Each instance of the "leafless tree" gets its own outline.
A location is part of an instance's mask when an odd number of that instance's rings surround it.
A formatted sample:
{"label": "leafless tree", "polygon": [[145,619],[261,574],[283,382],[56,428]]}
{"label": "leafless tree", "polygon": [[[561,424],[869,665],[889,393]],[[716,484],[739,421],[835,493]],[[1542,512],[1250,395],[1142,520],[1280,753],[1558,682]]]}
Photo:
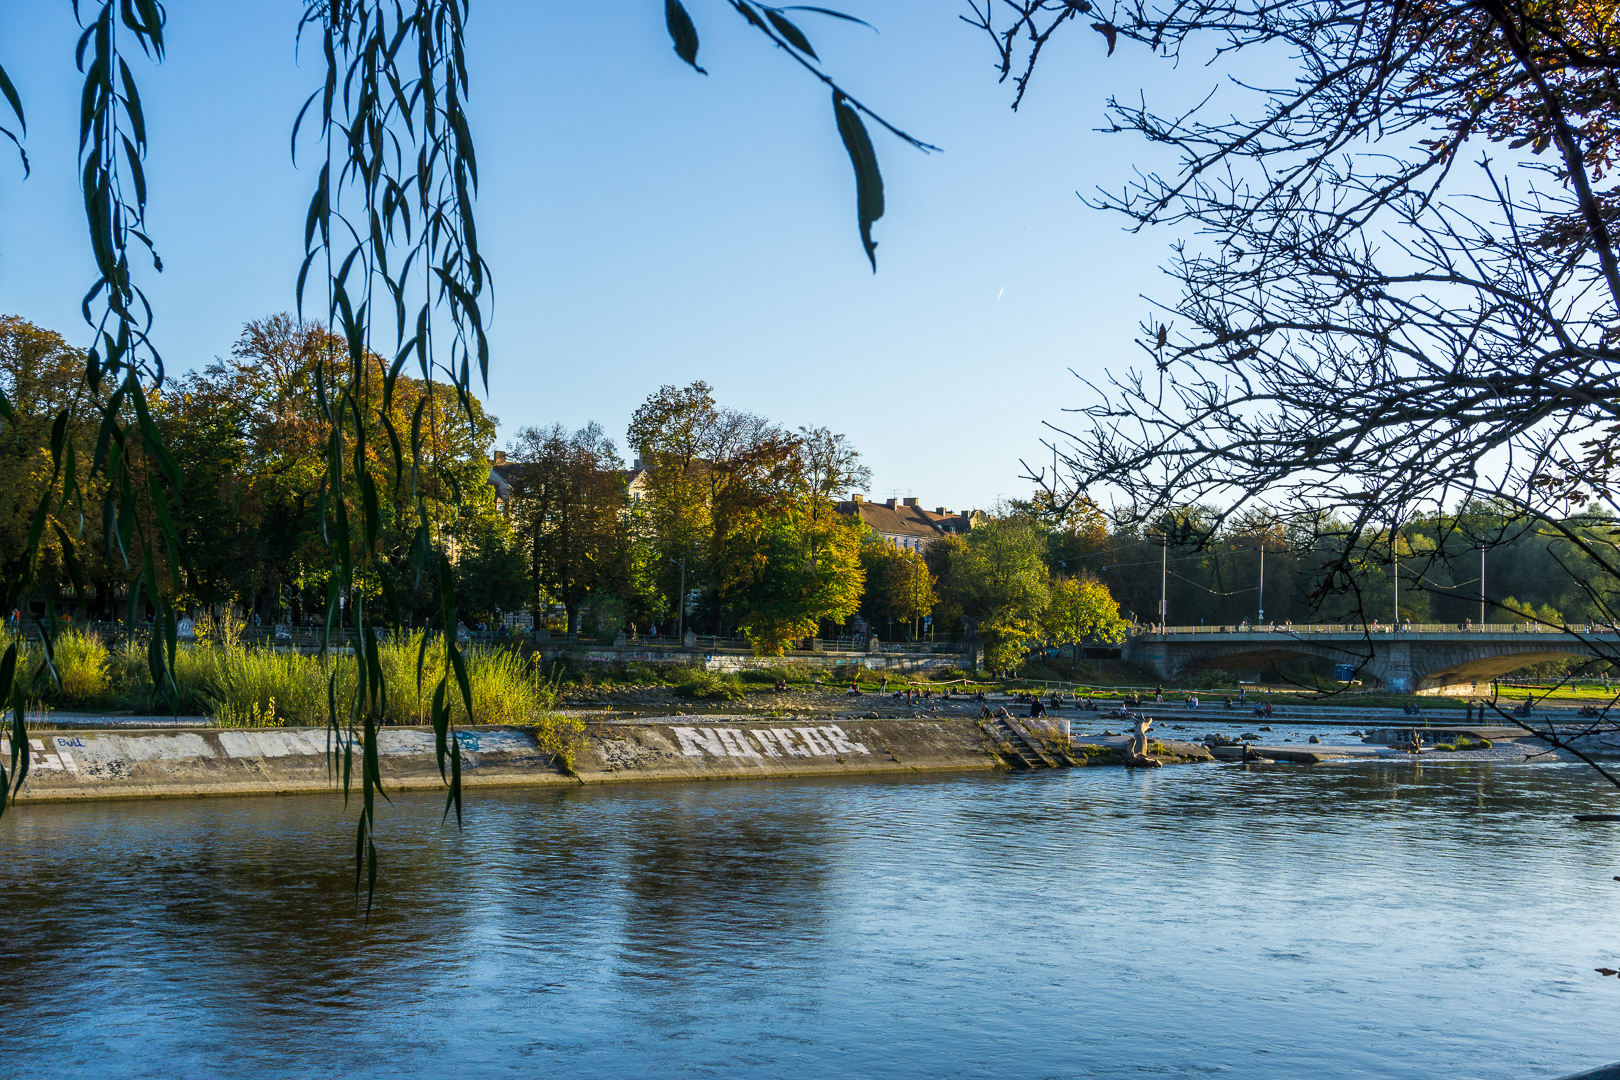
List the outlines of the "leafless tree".
{"label": "leafless tree", "polygon": [[[1134,228],[1169,226],[1179,234],[1169,268],[1182,293],[1141,324],[1144,363],[1088,383],[1094,400],[1076,410],[1088,423],[1054,436],[1063,471],[1028,470],[1063,502],[1107,493],[1126,523],[1153,524],[1192,504],[1223,506],[1210,525],[1257,512],[1321,526],[1294,530],[1302,546],[1334,553],[1321,565],[1318,596],[1353,589],[1355,561],[1389,556],[1401,523],[1473,500],[1505,509],[1493,526],[1545,528],[1616,576],[1614,447],[1620,432],[1620,264],[1615,241],[1620,192],[1600,187],[1620,148],[1620,35],[1611,8],[1580,0],[1219,0],[1123,0],[1105,9],[1087,0],[970,0],[971,21],[994,40],[1002,74],[1023,98],[1048,42],[1076,27],[1103,45],[1138,44],[1173,63],[1203,57],[1232,72],[1273,67],[1281,51],[1292,57],[1295,77],[1282,87],[1257,86],[1236,75],[1190,111],[1164,116],[1141,99],[1110,99],[1111,128],[1170,148],[1180,160],[1173,174],[1142,172],[1122,190],[1098,192],[1088,203],[1124,215]],[[1615,639],[1603,633],[1590,641],[1612,661]],[[1616,596],[1593,596],[1611,626]],[[1340,535],[1324,546],[1322,527]]]}

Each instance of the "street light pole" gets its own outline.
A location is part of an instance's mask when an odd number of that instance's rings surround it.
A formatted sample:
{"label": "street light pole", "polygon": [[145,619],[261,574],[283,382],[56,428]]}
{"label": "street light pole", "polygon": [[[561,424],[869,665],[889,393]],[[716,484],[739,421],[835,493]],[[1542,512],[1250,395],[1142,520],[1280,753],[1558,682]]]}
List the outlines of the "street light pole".
{"label": "street light pole", "polygon": [[1393,605],[1391,634],[1393,639],[1399,628],[1399,577],[1398,554],[1398,533],[1392,529]]}
{"label": "street light pole", "polygon": [[1480,602],[1480,624],[1482,631],[1485,624],[1485,611],[1486,607],[1485,592],[1485,548],[1482,542],[1479,549],[1480,565],[1479,585],[1481,597]]}
{"label": "street light pole", "polygon": [[1264,584],[1265,580],[1264,571],[1264,548],[1263,543],[1259,549],[1259,581],[1258,604],[1258,624],[1264,624]]}
{"label": "street light pole", "polygon": [[679,561],[671,557],[665,557],[671,562],[679,566],[681,572],[680,581],[680,590],[678,600],[678,632],[677,639],[684,644],[684,610],[686,599],[685,581],[686,567],[686,559],[684,555]]}
{"label": "street light pole", "polygon": [[1162,541],[1161,548],[1162,553],[1161,578],[1160,632],[1165,633],[1167,626],[1167,537]]}

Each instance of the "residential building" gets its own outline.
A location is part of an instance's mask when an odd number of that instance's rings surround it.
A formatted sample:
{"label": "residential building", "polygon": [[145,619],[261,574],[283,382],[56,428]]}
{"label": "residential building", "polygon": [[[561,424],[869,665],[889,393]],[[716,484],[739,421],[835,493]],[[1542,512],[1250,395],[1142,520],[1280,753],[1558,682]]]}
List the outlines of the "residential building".
{"label": "residential building", "polygon": [[[513,485],[526,467],[524,463],[507,461],[506,451],[496,450],[492,455],[490,473],[487,483],[495,489],[498,513],[506,513],[512,496]],[[631,468],[623,471],[628,499],[631,503],[638,502],[646,485],[648,472],[638,457]]]}
{"label": "residential building", "polygon": [[901,548],[921,551],[931,542],[945,535],[966,533],[985,519],[981,511],[954,512],[944,507],[937,507],[932,511],[921,509],[916,498],[889,499],[881,503],[872,502],[853,494],[849,500],[837,504],[836,509],[842,514],[855,515],[892,545]]}

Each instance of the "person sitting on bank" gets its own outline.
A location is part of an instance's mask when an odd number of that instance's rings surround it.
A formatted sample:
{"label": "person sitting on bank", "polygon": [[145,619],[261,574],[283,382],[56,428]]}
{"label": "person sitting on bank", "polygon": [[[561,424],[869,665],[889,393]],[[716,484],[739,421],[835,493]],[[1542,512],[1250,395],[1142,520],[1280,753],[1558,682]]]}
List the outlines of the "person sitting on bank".
{"label": "person sitting on bank", "polygon": [[1030,711],[1027,718],[1040,718],[1044,716],[1047,710],[1039,698],[1034,698],[1030,703]]}
{"label": "person sitting on bank", "polygon": [[858,683],[852,682],[846,696],[859,696],[861,692],[859,688]]}

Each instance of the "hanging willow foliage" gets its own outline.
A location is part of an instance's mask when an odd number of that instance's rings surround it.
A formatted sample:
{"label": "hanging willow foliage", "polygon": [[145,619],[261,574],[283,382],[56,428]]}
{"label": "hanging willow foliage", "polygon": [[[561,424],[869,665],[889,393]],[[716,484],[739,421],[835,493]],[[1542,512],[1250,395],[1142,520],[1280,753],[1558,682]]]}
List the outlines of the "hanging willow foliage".
{"label": "hanging willow foliage", "polygon": [[[861,118],[863,114],[909,145],[926,153],[940,149],[906,133],[860,102],[820,68],[820,59],[805,33],[785,16],[787,11],[805,11],[870,27],[865,21],[842,12],[816,6],[796,5],[778,9],[752,0],[729,0],[731,7],[769,41],[831,90],[836,126],[855,173],[857,192],[857,220],[863,247],[875,274],[875,243],[870,236],[873,223],[884,214],[882,179],[872,142]],[[700,43],[694,22],[680,0],[665,0],[666,23],[676,54],[701,75],[709,73],[696,63]]]}
{"label": "hanging willow foliage", "polygon": [[[328,682],[328,747],[347,801],[357,796],[356,891],[365,883],[368,911],[377,881],[376,801],[383,793],[377,738],[388,695],[378,654],[379,633],[401,625],[396,573],[437,577],[442,600],[440,633],[423,637],[418,672],[427,669],[427,649],[443,649],[443,673],[431,695],[437,762],[447,788],[444,816],[463,814],[459,740],[449,718],[456,694],[473,715],[466,663],[458,644],[452,567],[424,497],[440,464],[429,455],[432,385],[444,382],[472,418],[474,377],[487,388],[489,271],[479,251],[473,210],[479,172],[465,104],[470,85],[463,44],[470,0],[306,0],[297,37],[318,42],[326,72],[292,126],[294,161],[302,133],[319,151],[321,166],[305,224],[305,256],[297,278],[298,307],[321,310],[333,363],[318,367],[315,394],[328,428],[319,510],[330,559],[321,652],[352,648],[359,678],[340,694],[335,676]],[[123,55],[132,47],[154,63],[164,59],[166,13],[159,0],[72,0],[82,28],[75,59],[83,75],[80,156],[85,213],[97,275],[83,300],[83,314],[94,334],[81,390],[101,416],[91,463],[77,461],[66,409],[53,419],[51,444],[52,476],[34,512],[18,571],[4,583],[6,609],[18,608],[36,587],[48,529],[82,606],[85,592],[76,549],[85,538],[85,488],[102,491],[101,521],[106,549],[134,573],[127,619],[134,625],[143,594],[155,613],[147,659],[156,688],[178,710],[173,674],[179,620],[168,597],[180,591],[181,556],[174,516],[182,488],[179,470],[148,413],[148,397],[163,386],[163,361],[149,338],[154,315],[135,276],[131,255],[163,269],[146,227],[145,121],[135,78]],[[728,0],[735,11],[831,89],[838,130],[856,171],[858,219],[863,245],[876,268],[871,225],[883,212],[882,184],[863,114],[919,150],[935,149],[888,124],[822,72],[813,46],[782,10],[743,0]],[[0,763],[0,814],[21,788],[30,767],[16,641],[0,657],[0,699],[10,716],[10,760]],[[14,145],[27,176],[24,105],[10,77],[0,68],[0,133]],[[414,508],[414,540],[399,567],[381,547],[384,506]],[[391,408],[397,379],[408,363],[427,386],[407,431],[396,429]],[[666,0],[666,20],[679,56],[697,70],[697,29],[679,0]],[[43,643],[40,675],[55,680],[54,617],[47,588],[45,611],[36,621]],[[16,423],[12,405],[0,390],[0,422]],[[799,9],[860,23],[837,11]],[[394,465],[379,479],[376,461]],[[394,484],[385,503],[378,484]]]}
{"label": "hanging willow foliage", "polygon": [[[142,161],[146,152],[145,122],[138,91],[124,52],[133,47],[153,61],[164,55],[164,12],[156,0],[73,1],[82,28],[75,59],[83,78],[79,153],[85,214],[97,275],[82,302],[83,315],[94,334],[81,389],[100,413],[94,454],[83,479],[104,478],[101,518],[106,549],[137,574],[128,594],[132,622],[144,590],[156,614],[147,658],[156,689],[177,702],[172,668],[176,645],[176,619],[162,589],[154,547],[164,545],[172,586],[179,587],[178,541],[168,506],[180,489],[179,467],[162,443],[147,407],[147,391],[161,384],[164,364],[148,337],[153,314],[135,277],[131,256],[150,256],[155,271],[162,268],[144,223],[147,194]],[[48,528],[60,545],[63,564],[81,603],[85,592],[76,546],[84,540],[86,509],[77,453],[68,435],[69,411],[66,407],[52,420],[51,475],[35,508],[17,570],[4,584],[6,610],[16,609],[36,584]],[[26,778],[29,765],[23,699],[16,673],[22,656],[15,640],[0,659],[0,699],[10,712],[10,761],[0,764],[0,795],[13,796]],[[47,590],[44,614],[36,620],[42,641],[40,674],[54,680],[54,614]],[[25,130],[21,100],[11,80],[0,71],[0,93],[16,120],[18,130],[1,129],[22,151],[18,134]],[[0,393],[0,420],[17,421],[11,405]]]}
{"label": "hanging willow foliage", "polygon": [[[396,379],[409,362],[427,385],[446,379],[472,418],[473,368],[487,384],[489,351],[483,308],[489,274],[478,249],[473,207],[477,183],[476,156],[464,108],[469,79],[462,45],[469,0],[309,0],[298,32],[317,37],[326,65],[324,83],[306,102],[293,127],[294,154],[305,122],[313,117],[323,158],[305,229],[306,254],[296,285],[300,315],[311,298],[311,271],[321,273],[325,320],[347,345],[347,379],[335,386],[318,376],[315,393],[328,425],[325,471],[320,490],[320,515],[331,558],[321,652],[338,642],[354,649],[358,678],[349,701],[339,701],[335,673],[329,685],[329,746],[339,755],[345,799],[359,791],[360,810],[356,836],[356,888],[364,877],[370,897],[376,883],[375,809],[382,787],[376,740],[387,692],[378,655],[378,630],[402,625],[393,568],[378,542],[384,525],[370,444],[378,443],[393,460],[393,506],[414,506],[417,522],[410,565],[416,576],[439,575],[443,620],[437,640],[425,636],[421,648],[443,648],[446,663],[431,700],[437,764],[448,786],[445,814],[462,812],[459,740],[450,723],[450,701],[457,692],[473,714],[465,661],[457,642],[452,566],[436,539],[423,494],[425,473],[438,465],[423,453],[423,427],[431,394],[422,395],[407,433],[396,430],[391,418]],[[375,395],[376,368],[367,359],[386,342],[394,354]],[[382,610],[366,599],[374,583]]]}

